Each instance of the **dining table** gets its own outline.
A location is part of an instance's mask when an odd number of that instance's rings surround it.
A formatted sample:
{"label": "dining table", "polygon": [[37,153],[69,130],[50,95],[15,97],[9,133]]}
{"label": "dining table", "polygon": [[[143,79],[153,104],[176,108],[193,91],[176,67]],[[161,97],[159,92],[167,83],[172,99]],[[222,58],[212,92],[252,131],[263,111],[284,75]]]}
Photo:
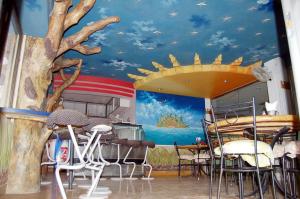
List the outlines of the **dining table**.
{"label": "dining table", "polygon": [[[287,132],[300,132],[300,124],[299,117],[295,115],[256,115],[256,130],[258,137],[268,137],[262,140],[269,142],[272,148],[273,148],[279,137],[279,133],[282,128],[286,127],[290,130]],[[221,136],[236,136],[242,138],[245,134],[245,129],[253,127],[253,116],[244,116],[242,117],[237,117],[225,119],[216,122],[216,124],[218,131]],[[210,134],[216,134],[215,123],[208,125],[208,130]],[[282,188],[280,184],[276,173],[275,178],[275,183],[278,188]],[[269,178],[267,173],[265,173],[263,178],[263,185],[268,184],[264,182],[265,180],[266,182]],[[250,195],[254,194],[258,191],[256,190],[249,194]],[[262,189],[266,190],[266,186]],[[230,139],[226,140],[230,142]]]}
{"label": "dining table", "polygon": [[[299,117],[295,115],[257,115],[256,118],[256,124],[257,134],[274,134],[272,133],[277,132],[282,128],[286,126],[286,127],[290,128],[290,131],[296,131],[300,130],[300,124]],[[238,135],[242,135],[245,129],[249,128],[253,126],[253,116],[246,116],[242,117],[238,117],[230,118],[222,120],[216,122],[218,128],[218,132],[223,134]],[[208,126],[208,129],[210,133],[215,133],[215,126],[216,125],[212,124]]]}
{"label": "dining table", "polygon": [[190,151],[195,154],[200,152],[200,150],[203,150],[208,149],[208,145],[203,143],[198,143],[200,144],[185,145],[178,145],[177,148],[180,149],[185,149]]}

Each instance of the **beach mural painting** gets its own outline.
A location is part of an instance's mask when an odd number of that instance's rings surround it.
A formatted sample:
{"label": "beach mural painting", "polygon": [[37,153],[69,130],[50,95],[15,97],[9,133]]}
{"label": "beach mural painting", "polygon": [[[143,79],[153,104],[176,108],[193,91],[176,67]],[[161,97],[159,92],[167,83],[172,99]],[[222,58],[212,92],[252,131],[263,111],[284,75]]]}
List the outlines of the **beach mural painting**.
{"label": "beach mural painting", "polygon": [[145,132],[145,139],[154,142],[159,145],[173,145],[175,141],[180,145],[195,143],[197,136],[204,140],[204,133],[201,124],[201,120],[205,115],[205,102],[204,98],[198,98],[166,94],[144,91],[137,91],[136,96],[136,119],[138,124],[142,124]]}

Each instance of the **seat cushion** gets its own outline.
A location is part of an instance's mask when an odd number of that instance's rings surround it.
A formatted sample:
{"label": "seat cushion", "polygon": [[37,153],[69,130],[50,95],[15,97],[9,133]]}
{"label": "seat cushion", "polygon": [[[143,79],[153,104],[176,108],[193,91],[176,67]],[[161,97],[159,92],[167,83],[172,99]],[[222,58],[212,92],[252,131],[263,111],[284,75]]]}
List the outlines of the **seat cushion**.
{"label": "seat cushion", "polygon": [[180,159],[185,160],[193,160],[194,159],[194,155],[180,155]]}
{"label": "seat cushion", "polygon": [[[233,141],[230,141],[223,145],[223,153],[226,154],[230,154],[241,155],[242,159],[247,162],[252,166],[256,166],[254,153],[254,141],[252,140],[237,140]],[[265,167],[269,166],[274,163],[273,151],[270,145],[266,143],[261,141],[257,141],[257,145],[258,161],[259,167]]]}
{"label": "seat cushion", "polygon": [[296,158],[297,155],[300,155],[300,141],[292,141],[288,142],[285,146],[285,153],[289,153],[288,156],[292,158]]}
{"label": "seat cushion", "polygon": [[283,156],[284,154],[284,148],[285,144],[284,142],[280,144],[276,143],[273,148],[273,154],[274,158],[279,158]]}
{"label": "seat cushion", "polygon": [[219,146],[215,148],[214,149],[215,156],[221,156],[221,151]]}
{"label": "seat cushion", "polygon": [[197,158],[202,159],[210,159],[210,155],[206,153],[202,153],[198,154],[195,154],[194,157],[195,159],[199,159]]}

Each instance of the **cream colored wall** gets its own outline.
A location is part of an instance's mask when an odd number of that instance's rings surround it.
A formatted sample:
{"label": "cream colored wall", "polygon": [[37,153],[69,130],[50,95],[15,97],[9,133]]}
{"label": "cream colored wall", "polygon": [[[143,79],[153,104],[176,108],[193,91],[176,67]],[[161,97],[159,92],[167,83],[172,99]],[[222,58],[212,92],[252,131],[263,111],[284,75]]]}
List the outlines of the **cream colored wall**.
{"label": "cream colored wall", "polygon": [[285,65],[280,57],[277,57],[265,63],[264,64],[264,68],[268,70],[270,72],[271,76],[271,80],[267,82],[269,99],[269,102],[273,102],[278,101],[277,110],[280,115],[288,114],[292,114],[293,113],[291,100],[291,90],[289,89],[283,88],[282,83],[283,82],[289,82],[287,70]]}
{"label": "cream colored wall", "polygon": [[300,93],[300,19],[300,1],[298,0],[281,0],[286,29],[289,47],[292,65],[292,69],[294,78],[295,89],[296,93],[296,97],[298,104],[298,115],[299,115]]}

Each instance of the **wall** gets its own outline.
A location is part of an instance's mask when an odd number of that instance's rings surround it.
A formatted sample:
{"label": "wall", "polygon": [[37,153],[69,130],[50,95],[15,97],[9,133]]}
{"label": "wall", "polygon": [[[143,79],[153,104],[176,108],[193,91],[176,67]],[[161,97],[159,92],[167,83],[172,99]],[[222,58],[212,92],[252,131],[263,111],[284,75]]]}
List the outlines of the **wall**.
{"label": "wall", "polygon": [[213,106],[219,106],[230,105],[250,101],[253,96],[255,97],[256,107],[256,113],[261,115],[264,110],[264,102],[269,101],[267,83],[261,82],[257,82],[237,90],[229,93],[218,98],[212,100],[212,101]]}
{"label": "wall", "polygon": [[201,119],[205,118],[205,106],[203,98],[198,98],[151,92],[143,91],[137,91],[137,101],[136,116],[138,124],[142,124],[145,132],[145,137],[148,141],[152,141],[159,145],[173,145],[175,141],[180,145],[184,145],[195,143],[195,137],[201,137],[204,141],[204,135],[201,123]]}
{"label": "wall", "polygon": [[288,78],[287,70],[285,65],[280,57],[273,59],[265,63],[264,64],[265,69],[269,71],[271,75],[272,80],[267,82],[267,83],[269,98],[269,102],[273,102],[278,101],[278,103],[277,110],[279,114],[289,114],[293,113],[291,99],[290,81]]}
{"label": "wall", "polygon": [[285,23],[288,41],[292,66],[293,73],[295,86],[296,95],[298,111],[298,116],[299,114],[300,91],[300,66],[299,68],[300,62],[300,19],[299,21],[300,15],[300,1],[298,0],[282,0],[282,5]]}
{"label": "wall", "polygon": [[[99,77],[91,76],[80,75],[74,83],[70,86],[63,92],[62,96],[64,100],[75,101],[83,106],[84,102],[88,102],[98,104],[106,104],[110,98],[114,97],[120,99],[120,107],[111,114],[110,114],[108,119],[103,118],[99,118],[99,122],[110,124],[113,122],[126,122],[135,123],[135,90],[132,83],[113,79],[111,78],[103,78]],[[60,76],[56,75],[54,78],[54,89],[58,87],[63,82]]]}

